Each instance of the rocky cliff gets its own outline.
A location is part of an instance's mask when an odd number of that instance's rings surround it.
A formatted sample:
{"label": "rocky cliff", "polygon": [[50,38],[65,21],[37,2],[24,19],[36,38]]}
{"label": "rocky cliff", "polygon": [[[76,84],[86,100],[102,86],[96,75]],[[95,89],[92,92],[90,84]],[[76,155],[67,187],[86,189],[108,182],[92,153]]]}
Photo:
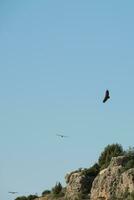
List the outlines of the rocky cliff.
{"label": "rocky cliff", "polygon": [[85,171],[83,170],[79,171],[81,172],[75,172],[70,175],[68,183],[66,189],[66,198],[69,200],[81,199],[100,200],[112,200],[121,199],[126,200],[128,195],[132,193],[134,190],[134,168],[127,169],[128,164],[130,160],[127,156],[120,156],[112,158],[112,159],[109,166],[106,168],[100,171],[96,178],[89,176],[88,175],[83,173]]}
{"label": "rocky cliff", "polygon": [[88,175],[90,174],[85,173],[85,170],[79,170],[81,171],[77,171],[65,176],[67,184],[66,191],[65,195],[66,199],[70,200],[83,199],[83,198],[85,199],[89,199],[89,195],[92,183],[95,177],[93,176]]}
{"label": "rocky cliff", "polygon": [[[89,200],[134,200],[134,174],[134,168],[131,167],[131,162],[132,160],[126,156],[120,156],[116,157],[113,157],[108,167],[100,171],[99,172],[97,176],[93,176],[90,170],[90,174],[87,170],[83,169],[72,172],[71,173],[66,175],[65,180],[66,178],[67,185],[64,191],[64,196],[60,197],[52,197],[51,194],[44,197],[39,198],[36,200],[56,200],[54,199],[63,200],[84,200],[82,199]],[[131,197],[129,194],[133,194]]]}
{"label": "rocky cliff", "polygon": [[112,159],[109,166],[105,169],[101,171],[100,172],[93,182],[91,190],[91,200],[97,200],[101,199],[104,200],[123,199],[125,200],[125,195],[126,195],[133,192],[134,190],[134,168],[126,169],[125,167],[128,163],[129,162],[128,157],[122,156],[118,156],[120,157],[112,158]]}

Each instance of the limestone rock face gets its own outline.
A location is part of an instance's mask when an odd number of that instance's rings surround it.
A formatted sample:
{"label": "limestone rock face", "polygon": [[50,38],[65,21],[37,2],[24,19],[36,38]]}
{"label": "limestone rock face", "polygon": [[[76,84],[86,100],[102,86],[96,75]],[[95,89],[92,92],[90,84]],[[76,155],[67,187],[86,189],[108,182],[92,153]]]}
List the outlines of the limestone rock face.
{"label": "limestone rock face", "polygon": [[124,194],[126,190],[129,192],[130,192],[134,191],[134,168],[124,171],[123,172],[123,167],[128,160],[128,158],[124,156],[118,156],[120,157],[116,157],[112,158],[112,159],[109,166],[105,169],[101,171],[100,172],[98,176],[94,179],[91,190],[91,200],[112,200],[118,198],[120,198],[122,194]]}
{"label": "limestone rock face", "polygon": [[[86,199],[84,198],[89,199],[89,197],[87,195],[90,191],[89,192],[92,183],[94,179],[93,177],[85,175],[84,173],[83,175],[83,171],[78,171],[80,172],[75,172],[70,174],[65,177],[68,183],[66,189],[66,194],[65,196],[67,200]],[[85,196],[86,193],[86,197]]]}
{"label": "limestone rock face", "polygon": [[125,200],[128,199],[123,196],[127,190],[129,193],[134,192],[134,168],[130,168],[130,169],[126,168],[127,165],[130,160],[130,158],[126,156],[113,157],[108,167],[100,171],[98,175],[96,177],[92,175],[91,177],[91,173],[84,173],[88,171],[82,169],[78,170],[66,175],[65,179],[67,184],[64,192],[65,196],[57,198],[57,197],[54,198],[51,194],[44,197],[39,198],[36,200],[117,200],[121,199]]}

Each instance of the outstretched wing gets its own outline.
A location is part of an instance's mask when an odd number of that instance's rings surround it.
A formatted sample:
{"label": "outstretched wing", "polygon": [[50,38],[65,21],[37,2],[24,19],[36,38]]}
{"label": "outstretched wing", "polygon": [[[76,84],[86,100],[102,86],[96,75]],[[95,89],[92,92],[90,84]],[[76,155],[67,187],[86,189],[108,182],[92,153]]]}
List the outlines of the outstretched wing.
{"label": "outstretched wing", "polygon": [[110,98],[109,94],[109,90],[106,90],[104,100],[103,98],[103,103],[104,103]]}
{"label": "outstretched wing", "polygon": [[8,192],[8,193],[15,194],[19,192],[10,192],[12,191]]}
{"label": "outstretched wing", "polygon": [[56,135],[63,138],[63,137],[67,137],[69,136],[58,134]]}

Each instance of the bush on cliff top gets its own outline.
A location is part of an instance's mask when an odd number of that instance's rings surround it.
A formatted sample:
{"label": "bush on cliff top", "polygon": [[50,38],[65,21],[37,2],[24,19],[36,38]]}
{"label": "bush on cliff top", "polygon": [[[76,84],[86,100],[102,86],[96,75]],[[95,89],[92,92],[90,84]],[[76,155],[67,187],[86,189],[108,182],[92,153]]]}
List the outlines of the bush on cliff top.
{"label": "bush on cliff top", "polygon": [[24,196],[17,197],[15,200],[33,200],[39,197],[36,195],[29,195],[28,197]]}
{"label": "bush on cliff top", "polygon": [[55,183],[57,184],[52,188],[52,193],[56,195],[59,194],[62,190],[62,186],[60,182],[59,183]]}
{"label": "bush on cliff top", "polygon": [[108,167],[108,166],[110,162],[112,157],[116,157],[122,155],[124,155],[124,152],[122,146],[119,144],[113,144],[111,145],[107,145],[104,150],[101,154],[98,160],[98,163],[101,169],[101,170],[107,167]]}
{"label": "bush on cliff top", "polygon": [[42,192],[42,196],[45,196],[51,193],[51,191],[49,190],[45,190]]}
{"label": "bush on cliff top", "polygon": [[96,177],[100,170],[100,168],[98,164],[96,162],[92,167],[84,169],[82,172],[82,174],[88,175],[88,176],[92,177]]}

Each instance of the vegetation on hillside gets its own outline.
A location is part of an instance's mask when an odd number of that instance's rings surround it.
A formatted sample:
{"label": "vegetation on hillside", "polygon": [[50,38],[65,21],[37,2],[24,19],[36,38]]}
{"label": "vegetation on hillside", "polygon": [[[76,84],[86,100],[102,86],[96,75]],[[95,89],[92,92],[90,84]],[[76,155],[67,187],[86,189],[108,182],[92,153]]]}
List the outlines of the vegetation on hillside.
{"label": "vegetation on hillside", "polygon": [[98,160],[98,164],[99,164],[101,170],[107,167],[109,164],[112,158],[112,157],[116,157],[122,155],[124,155],[124,151],[121,145],[119,144],[114,144],[110,145],[107,145],[104,150],[101,154]]}
{"label": "vegetation on hillside", "polygon": [[26,196],[17,197],[15,200],[33,200],[39,197],[36,195],[30,195],[26,197]]}
{"label": "vegetation on hillside", "polygon": [[130,147],[126,152],[125,150],[125,154],[128,158],[128,159],[124,167],[124,171],[130,169],[130,168],[134,168],[134,148],[132,148]]}
{"label": "vegetation on hillside", "polygon": [[[102,152],[99,157],[98,162],[89,168],[84,168],[86,169],[79,168],[78,170],[74,171],[67,175],[66,179],[66,183],[68,184],[71,176],[73,173],[77,173],[78,172],[86,176],[88,176],[92,178],[93,181],[100,171],[101,170],[107,167],[108,167],[109,164],[113,156],[114,157],[121,156],[125,155],[128,158],[123,167],[123,171],[122,172],[131,168],[134,168],[134,148],[129,148],[128,150],[124,151],[122,146],[121,145],[116,143],[116,144],[107,145]],[[59,182],[55,184],[55,186],[50,190],[44,190],[42,193],[42,197],[48,197],[48,199],[65,199],[65,194],[66,188],[63,188],[60,182]],[[134,192],[133,192],[130,194],[127,190],[120,199],[121,200],[134,200]],[[26,196],[17,197],[15,200],[33,200],[37,198],[37,196],[35,195],[30,195],[26,197]],[[86,195],[85,193],[89,193],[91,189],[92,185],[93,184],[90,184],[89,189],[88,191],[81,195]]]}
{"label": "vegetation on hillside", "polygon": [[45,196],[51,193],[51,191],[49,190],[45,190],[42,192],[42,196]]}

